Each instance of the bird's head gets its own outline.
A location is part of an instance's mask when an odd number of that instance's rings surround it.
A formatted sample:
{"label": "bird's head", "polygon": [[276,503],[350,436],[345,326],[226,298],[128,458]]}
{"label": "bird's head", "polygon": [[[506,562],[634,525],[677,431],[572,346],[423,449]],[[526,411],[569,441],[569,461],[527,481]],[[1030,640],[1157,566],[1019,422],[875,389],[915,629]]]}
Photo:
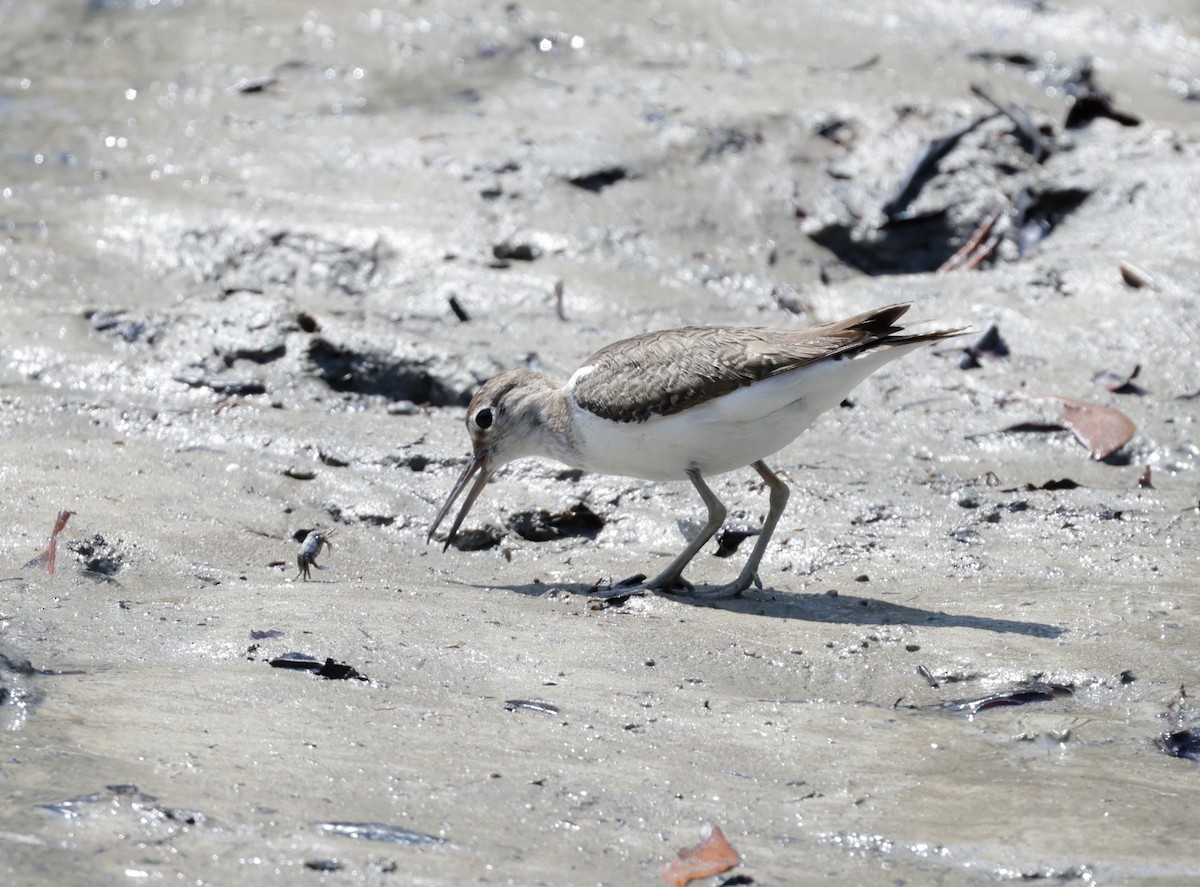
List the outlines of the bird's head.
{"label": "bird's head", "polygon": [[553,388],[545,377],[526,369],[513,369],[497,375],[484,384],[472,399],[467,409],[466,424],[473,446],[473,457],[460,476],[433,522],[427,536],[427,543],[465,489],[470,488],[446,538],[443,550],[449,546],[475,501],[494,473],[505,464],[520,457],[545,453],[543,439],[546,394]]}

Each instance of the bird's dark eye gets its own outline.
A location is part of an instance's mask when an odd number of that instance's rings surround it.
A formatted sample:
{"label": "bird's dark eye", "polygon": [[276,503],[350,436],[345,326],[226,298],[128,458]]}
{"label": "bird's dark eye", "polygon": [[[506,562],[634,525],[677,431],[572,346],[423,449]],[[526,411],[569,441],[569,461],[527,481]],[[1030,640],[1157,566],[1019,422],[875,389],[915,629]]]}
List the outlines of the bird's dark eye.
{"label": "bird's dark eye", "polygon": [[493,423],[494,418],[493,411],[489,408],[484,408],[477,412],[475,416],[475,424],[482,430],[488,429]]}

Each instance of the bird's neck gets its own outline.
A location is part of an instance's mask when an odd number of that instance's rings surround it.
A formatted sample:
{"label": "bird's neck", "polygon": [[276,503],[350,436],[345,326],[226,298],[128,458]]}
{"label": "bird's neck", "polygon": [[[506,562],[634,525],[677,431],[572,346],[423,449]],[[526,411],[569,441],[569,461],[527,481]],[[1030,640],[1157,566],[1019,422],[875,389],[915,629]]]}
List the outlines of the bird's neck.
{"label": "bird's neck", "polygon": [[573,455],[577,450],[574,438],[574,429],[570,416],[570,411],[561,383],[540,374],[532,374],[528,385],[521,398],[514,406],[522,415],[528,431],[529,455],[541,455],[569,464],[574,464]]}

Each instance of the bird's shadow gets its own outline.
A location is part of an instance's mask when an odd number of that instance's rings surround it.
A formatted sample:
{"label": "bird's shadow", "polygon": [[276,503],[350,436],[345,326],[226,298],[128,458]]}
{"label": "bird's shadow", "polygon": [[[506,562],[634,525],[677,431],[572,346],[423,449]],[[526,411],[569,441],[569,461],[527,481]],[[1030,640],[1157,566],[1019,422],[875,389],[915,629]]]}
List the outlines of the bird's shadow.
{"label": "bird's shadow", "polygon": [[478,589],[497,589],[530,596],[540,596],[552,591],[566,592],[610,606],[622,605],[629,597],[653,594],[680,604],[718,609],[749,615],[823,623],[863,625],[920,625],[941,628],[963,628],[1048,638],[1060,637],[1065,629],[1051,624],[921,609],[874,598],[846,594],[778,592],[772,589],[750,590],[735,598],[705,598],[703,586],[697,588],[698,594],[662,594],[635,587],[627,589],[578,583],[535,583],[516,585],[488,585],[460,583]]}

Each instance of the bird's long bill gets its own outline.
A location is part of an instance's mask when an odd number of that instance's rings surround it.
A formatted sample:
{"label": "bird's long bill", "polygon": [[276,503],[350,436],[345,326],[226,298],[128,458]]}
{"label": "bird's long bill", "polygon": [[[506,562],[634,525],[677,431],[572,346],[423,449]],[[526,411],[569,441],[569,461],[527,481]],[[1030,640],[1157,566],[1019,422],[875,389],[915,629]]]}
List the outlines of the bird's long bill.
{"label": "bird's long bill", "polygon": [[443,545],[443,552],[447,549],[473,504],[492,476],[494,469],[488,466],[486,455],[480,454],[466,468],[454,486],[443,506],[435,518],[427,536],[427,542],[432,539],[435,532],[473,476],[478,475],[454,521]]}

